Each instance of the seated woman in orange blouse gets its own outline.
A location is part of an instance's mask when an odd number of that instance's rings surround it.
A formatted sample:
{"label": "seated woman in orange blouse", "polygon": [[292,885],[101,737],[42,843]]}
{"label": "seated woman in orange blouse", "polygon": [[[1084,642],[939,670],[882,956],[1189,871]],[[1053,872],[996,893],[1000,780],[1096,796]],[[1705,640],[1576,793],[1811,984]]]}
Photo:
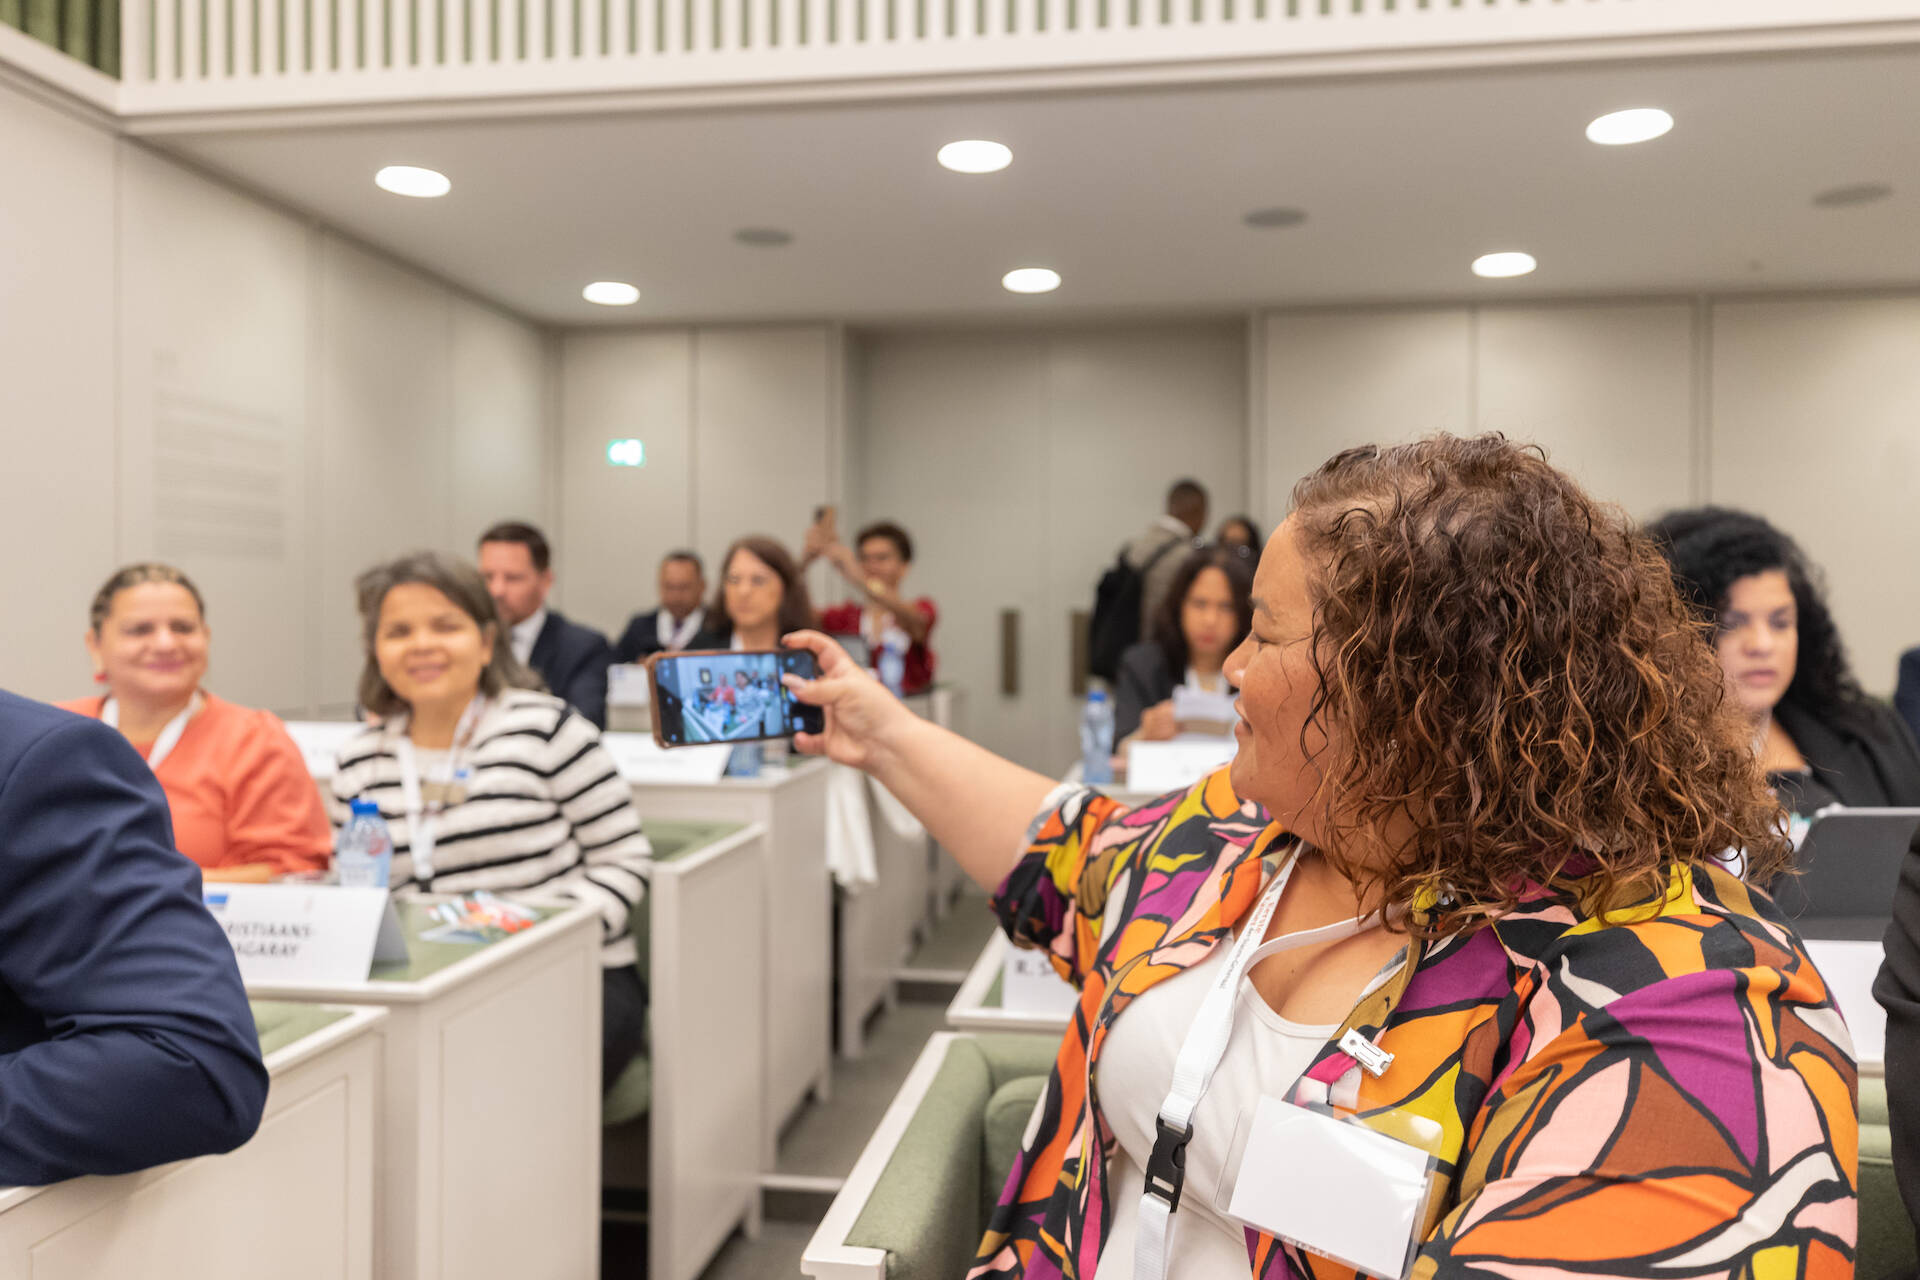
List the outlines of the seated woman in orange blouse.
{"label": "seated woman in orange blouse", "polygon": [[93,599],[86,645],[105,695],[62,703],[63,708],[112,724],[147,759],[168,799],[176,848],[200,865],[207,880],[264,882],[281,873],[325,869],[330,858],[330,830],[318,791],[300,752],[277,716],[217,699],[202,689],[210,637],[200,592],[181,571],[161,564],[136,564],[114,574]]}

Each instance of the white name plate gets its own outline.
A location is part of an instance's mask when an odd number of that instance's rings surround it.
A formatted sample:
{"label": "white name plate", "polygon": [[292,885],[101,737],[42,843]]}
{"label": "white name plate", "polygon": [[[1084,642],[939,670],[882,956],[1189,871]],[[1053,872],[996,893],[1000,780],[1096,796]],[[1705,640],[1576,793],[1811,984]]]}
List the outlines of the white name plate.
{"label": "white name plate", "polygon": [[655,743],[650,735],[610,732],[602,735],[602,742],[613,757],[623,779],[631,784],[716,784],[725,772],[732,744],[704,744],[666,749]]}
{"label": "white name plate", "polygon": [[1162,742],[1135,742],[1129,749],[1125,790],[1133,793],[1156,795],[1189,788],[1233,758],[1237,750],[1236,740],[1228,738],[1184,738]]}
{"label": "white name plate", "polygon": [[360,983],[367,979],[380,941],[381,959],[389,959],[398,942],[398,959],[405,960],[405,947],[387,889],[320,885],[209,884],[203,887],[203,900],[233,947],[243,981],[250,985],[304,985],[325,986]]}
{"label": "white name plate", "polygon": [[614,664],[608,668],[608,702],[609,706],[634,707],[649,707],[651,702],[651,691],[646,668],[640,664]]}
{"label": "white name plate", "polygon": [[1804,945],[1839,1008],[1853,1041],[1857,1061],[1862,1067],[1884,1064],[1887,1013],[1872,996],[1872,988],[1884,960],[1883,943],[1871,941],[1807,939]]}
{"label": "white name plate", "polygon": [[1010,945],[1003,963],[1002,986],[1002,1007],[1006,1012],[1070,1017],[1078,1002],[1079,993],[1059,976],[1043,953]]}
{"label": "white name plate", "polygon": [[359,721],[334,722],[288,721],[284,725],[301,752],[311,776],[317,779],[331,778],[335,771],[335,763],[339,748],[365,727]]}

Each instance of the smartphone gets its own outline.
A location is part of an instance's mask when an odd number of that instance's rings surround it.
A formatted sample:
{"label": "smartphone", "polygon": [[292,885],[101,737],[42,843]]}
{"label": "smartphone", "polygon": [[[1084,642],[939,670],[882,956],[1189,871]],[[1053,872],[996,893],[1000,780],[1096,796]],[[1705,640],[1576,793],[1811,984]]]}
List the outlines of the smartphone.
{"label": "smartphone", "polygon": [[818,676],[814,655],[808,650],[758,651],[719,651],[659,652],[646,664],[653,708],[653,736],[663,748],[700,744],[743,742],[785,738],[799,732],[824,732],[824,710],[797,702],[780,681],[787,672],[809,680]]}

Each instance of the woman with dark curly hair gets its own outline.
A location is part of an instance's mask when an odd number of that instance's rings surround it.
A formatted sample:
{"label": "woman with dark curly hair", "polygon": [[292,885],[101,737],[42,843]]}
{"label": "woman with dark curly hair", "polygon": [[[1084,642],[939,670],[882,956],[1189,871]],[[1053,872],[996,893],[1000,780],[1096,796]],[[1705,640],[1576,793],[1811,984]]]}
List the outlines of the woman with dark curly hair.
{"label": "woman with dark curly hair", "polygon": [[[1834,1002],[1782,916],[1715,861],[1731,845],[1771,870],[1788,855],[1746,728],[1724,703],[1716,664],[1650,541],[1533,452],[1500,439],[1446,437],[1341,453],[1303,481],[1258,566],[1253,631],[1225,666],[1240,691],[1237,759],[1193,788],[1130,810],[1084,787],[1060,787],[900,709],[822,635],[788,637],[821,658],[823,676],[791,687],[828,710],[825,732],[800,744],[877,776],[986,887],[1012,940],[1044,950],[1081,999],[977,1257],[973,1277],[1352,1277],[1367,1249],[1396,1254],[1364,1270],[1418,1276],[1851,1276],[1855,1236],[1853,1054]],[[1407,1160],[1404,1142],[1327,1120],[1319,1107],[1422,1142],[1434,1162],[1430,1197],[1394,1197],[1373,1159]]]}
{"label": "woman with dark curly hair", "polygon": [[1794,541],[1763,518],[1737,510],[1710,506],[1673,512],[1650,525],[1647,530],[1667,556],[1680,587],[1699,617],[1710,625],[1729,696],[1751,727],[1752,747],[1785,805],[1806,816],[1832,804],[1875,807],[1920,805],[1920,749],[1898,716],[1865,696],[1850,671],[1841,640],[1811,565]]}
{"label": "woman with dark curly hair", "polygon": [[1171,698],[1180,685],[1211,692],[1232,692],[1223,672],[1226,657],[1242,643],[1252,624],[1252,565],[1231,547],[1212,547],[1193,551],[1180,566],[1152,621],[1150,636],[1123,652],[1115,683],[1115,733],[1117,742],[1136,737],[1150,741],[1167,741],[1180,732]]}

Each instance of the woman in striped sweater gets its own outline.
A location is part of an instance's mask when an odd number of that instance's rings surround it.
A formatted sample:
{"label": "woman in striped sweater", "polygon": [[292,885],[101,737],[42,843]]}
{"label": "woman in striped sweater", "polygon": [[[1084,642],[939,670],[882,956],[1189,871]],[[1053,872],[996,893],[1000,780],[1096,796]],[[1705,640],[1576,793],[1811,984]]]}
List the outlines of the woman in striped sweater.
{"label": "woman in striped sweater", "polygon": [[391,882],[398,894],[530,891],[573,899],[594,908],[601,918],[604,968],[603,1077],[609,1084],[644,1046],[646,997],[637,970],[629,917],[646,892],[646,863],[652,854],[626,786],[593,725],[557,698],[535,690],[539,680],[516,661],[484,582],[470,565],[433,553],[416,553],[369,570],[357,581],[366,661],[359,688],[360,704],[379,720],[339,748],[329,815],[338,827],[356,798],[376,802],[395,839]]}

